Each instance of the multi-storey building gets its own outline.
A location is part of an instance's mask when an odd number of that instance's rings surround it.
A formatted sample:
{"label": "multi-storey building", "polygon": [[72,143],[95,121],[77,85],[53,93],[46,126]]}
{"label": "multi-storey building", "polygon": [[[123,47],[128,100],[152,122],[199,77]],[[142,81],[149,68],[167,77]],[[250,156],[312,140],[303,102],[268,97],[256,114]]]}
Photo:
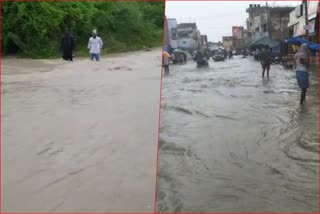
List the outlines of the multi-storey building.
{"label": "multi-storey building", "polygon": [[233,37],[231,36],[223,36],[222,41],[223,39],[223,45],[225,49],[229,51],[230,50],[233,48]]}
{"label": "multi-storey building", "polygon": [[259,4],[250,4],[246,11],[250,15],[247,19],[248,39],[252,42],[264,37],[268,37],[272,39],[282,40],[289,36],[289,28],[288,30],[289,16],[290,12],[295,8],[293,7],[282,6],[280,7],[274,7],[262,6]]}
{"label": "multi-storey building", "polygon": [[177,47],[183,49],[193,51],[194,49],[201,48],[198,46],[200,46],[199,42],[201,39],[200,33],[197,29],[196,23],[180,23],[182,24],[178,24],[177,28],[178,40]]}
{"label": "multi-storey building", "polygon": [[[292,37],[301,36],[312,42],[317,43],[318,43],[319,34],[318,29],[319,25],[318,23],[319,11],[318,6],[319,8],[319,2],[317,1],[309,1],[307,2],[308,14],[308,26],[306,26],[306,24],[305,3],[302,1],[295,9],[290,12],[290,21],[288,24],[289,32],[289,36]],[[306,28],[308,31],[308,36],[306,36]]]}
{"label": "multi-storey building", "polygon": [[178,39],[177,26],[177,20],[173,18],[169,18],[167,19],[168,31],[168,38],[170,46],[175,49],[176,48],[178,47],[177,43]]}

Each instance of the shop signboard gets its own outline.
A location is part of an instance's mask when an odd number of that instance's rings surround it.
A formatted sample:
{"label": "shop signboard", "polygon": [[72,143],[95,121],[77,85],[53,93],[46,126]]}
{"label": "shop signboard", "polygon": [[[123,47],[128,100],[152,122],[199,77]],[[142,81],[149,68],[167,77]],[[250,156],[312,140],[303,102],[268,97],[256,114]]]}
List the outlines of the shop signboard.
{"label": "shop signboard", "polygon": [[313,1],[308,1],[308,19],[310,20],[316,18],[318,10],[318,6],[319,2],[317,1],[311,0]]}
{"label": "shop signboard", "polygon": [[315,23],[316,19],[312,19],[314,20],[310,20],[308,24],[308,33],[311,34],[315,34],[315,25],[316,21]]}
{"label": "shop signboard", "polygon": [[305,21],[304,17],[300,17],[302,18],[299,18],[299,22],[298,23],[294,25],[293,32],[294,30],[293,35],[294,37],[299,36],[305,35],[305,28],[304,30],[305,25]]}
{"label": "shop signboard", "polygon": [[233,26],[232,29],[232,34],[235,39],[242,39],[242,35],[243,27]]}

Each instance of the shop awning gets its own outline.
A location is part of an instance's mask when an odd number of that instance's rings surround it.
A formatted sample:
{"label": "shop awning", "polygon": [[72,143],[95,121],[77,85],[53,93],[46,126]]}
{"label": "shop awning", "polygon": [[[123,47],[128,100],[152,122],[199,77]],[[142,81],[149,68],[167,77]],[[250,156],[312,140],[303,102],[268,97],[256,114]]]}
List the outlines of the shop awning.
{"label": "shop awning", "polygon": [[281,41],[279,40],[272,39],[268,37],[263,37],[259,39],[258,39],[253,42],[252,42],[250,46],[254,47],[265,46],[270,46],[268,47],[272,48],[276,47],[280,45]]}
{"label": "shop awning", "polygon": [[289,38],[284,41],[289,44],[300,45],[306,43],[308,44],[308,47],[310,51],[314,51],[318,52],[320,49],[320,45],[315,43],[310,42],[300,37],[291,37],[293,38]]}

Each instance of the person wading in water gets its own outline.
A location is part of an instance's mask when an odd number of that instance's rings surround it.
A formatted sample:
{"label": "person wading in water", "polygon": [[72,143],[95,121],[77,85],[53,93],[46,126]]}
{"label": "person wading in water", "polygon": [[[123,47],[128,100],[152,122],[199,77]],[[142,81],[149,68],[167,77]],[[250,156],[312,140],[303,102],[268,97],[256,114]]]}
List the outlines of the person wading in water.
{"label": "person wading in water", "polygon": [[300,105],[301,104],[303,104],[305,102],[307,89],[309,86],[309,82],[307,68],[309,65],[309,57],[308,48],[307,44],[302,44],[299,50],[295,55],[294,58],[295,58],[296,72],[296,76],[298,84],[301,89]]}
{"label": "person wading in water", "polygon": [[165,72],[165,74],[169,74],[169,61],[170,55],[168,53],[164,52],[163,55],[163,65]]}
{"label": "person wading in water", "polygon": [[264,78],[265,72],[267,69],[267,78],[269,78],[269,73],[271,61],[270,50],[269,52],[268,47],[265,47],[261,53],[260,56],[260,60],[263,72],[262,70],[262,78]]}
{"label": "person wading in water", "polygon": [[65,33],[61,41],[61,49],[63,53],[62,59],[63,57],[63,59],[69,61],[67,60],[73,61],[73,55],[74,43],[74,39],[70,32],[68,28],[66,28],[65,31]]}

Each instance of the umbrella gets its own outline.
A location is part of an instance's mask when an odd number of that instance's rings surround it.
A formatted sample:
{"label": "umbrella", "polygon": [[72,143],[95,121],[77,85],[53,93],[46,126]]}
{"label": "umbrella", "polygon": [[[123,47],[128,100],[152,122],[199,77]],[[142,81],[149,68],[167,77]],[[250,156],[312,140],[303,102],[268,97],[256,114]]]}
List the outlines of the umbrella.
{"label": "umbrella", "polygon": [[280,40],[275,40],[268,37],[263,37],[259,39],[258,39],[251,44],[251,46],[270,46],[268,47],[272,48],[276,47],[280,45]]}
{"label": "umbrella", "polygon": [[165,51],[163,51],[163,55],[166,57],[171,57],[169,53]]}
{"label": "umbrella", "polygon": [[184,53],[184,51],[179,49],[175,49],[174,51],[173,49],[173,52],[177,53],[181,52],[179,53]]}

